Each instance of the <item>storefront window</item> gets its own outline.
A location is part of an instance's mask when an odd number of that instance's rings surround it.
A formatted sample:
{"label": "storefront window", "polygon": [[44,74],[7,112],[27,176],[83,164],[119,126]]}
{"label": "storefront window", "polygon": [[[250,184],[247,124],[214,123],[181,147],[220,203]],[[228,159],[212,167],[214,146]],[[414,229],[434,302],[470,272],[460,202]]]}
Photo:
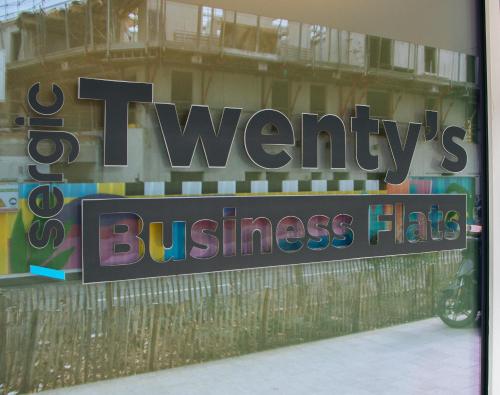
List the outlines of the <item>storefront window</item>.
{"label": "storefront window", "polygon": [[[417,393],[428,393],[411,368],[425,373],[436,389],[448,382],[450,393],[476,394],[480,392],[481,371],[480,300],[483,270],[485,134],[480,17],[481,11],[474,1],[446,2],[453,11],[442,6],[430,20],[416,25],[402,5],[400,17],[411,21],[396,29],[387,15],[387,3],[358,11],[347,1],[325,8],[324,2],[298,3],[283,10],[271,3],[258,1],[259,7],[241,2],[206,3],[165,0],[114,1],[110,0],[7,2],[0,10],[0,121],[0,373],[0,392],[36,391],[234,356],[283,346],[389,329],[403,330],[378,341],[395,343],[401,352],[414,355],[408,373]],[[344,196],[346,202],[358,196],[435,195],[465,195],[467,248],[354,259],[313,260],[293,266],[281,261],[266,267],[131,280],[105,284],[82,285],[82,199],[149,198],[188,196]],[[106,166],[106,120],[104,100],[83,98],[79,78],[84,78],[154,84],[152,100],[135,100],[127,106],[126,166]],[[245,145],[246,128],[252,116],[266,108],[280,111],[294,130],[293,142],[264,145],[264,155],[289,155],[285,165],[265,168],[252,159]],[[214,132],[221,134],[226,108],[241,108],[226,166],[209,166],[209,158],[225,152],[219,139],[210,154],[207,139],[185,136],[194,105],[208,107]],[[304,151],[310,148],[302,133],[305,114],[335,115],[345,130],[345,167],[334,163],[339,154],[337,134],[318,129],[315,167],[304,164]],[[381,222],[369,232],[369,245],[377,245],[380,231],[393,231],[395,239],[411,243],[448,235],[452,240],[454,229],[434,229],[416,215],[408,220],[420,224],[407,232],[387,227]],[[146,247],[158,265],[179,253],[174,247],[175,228],[157,223],[147,229],[157,237],[146,246],[121,252],[137,258]],[[418,136],[407,175],[398,183],[388,182],[388,171],[398,171],[389,143],[389,129],[394,123],[402,150],[417,122]],[[378,124],[370,133],[366,149],[379,163],[369,170],[359,164],[353,119],[368,105],[369,118]],[[59,187],[64,196],[62,208],[52,216],[34,215],[29,197],[39,185]],[[455,139],[467,158],[464,168],[454,173],[442,168],[442,158],[451,158],[442,145],[444,130],[455,127],[465,131],[464,137]],[[41,158],[58,157],[43,164],[27,154],[32,130],[70,132],[80,145],[75,159],[69,144],[42,139],[37,146]],[[258,218],[242,244],[245,251],[269,253],[281,245],[265,235],[270,229],[265,219]],[[157,103],[174,103],[181,136],[175,153],[165,138]],[[63,272],[67,280],[56,283],[33,274],[31,265]],[[405,213],[381,203],[361,215],[374,218]],[[366,12],[379,21],[378,26],[360,23],[352,16],[339,21],[336,7],[347,15]],[[58,244],[56,234],[40,230],[52,220],[62,225],[63,241]],[[366,361],[357,352],[343,364],[350,373]],[[366,380],[364,388],[343,382],[346,393],[374,393]],[[408,388],[380,372],[381,380],[396,393]],[[443,354],[456,354],[453,374],[441,367]],[[64,101],[56,111],[42,111],[56,102],[55,85],[63,92]],[[145,228],[134,216],[124,218],[128,230]],[[279,134],[280,127],[266,124],[261,133],[269,138]],[[465,299],[453,292],[468,280]],[[101,254],[104,266],[123,264]],[[414,339],[426,354],[423,367]],[[331,354],[324,364],[337,364],[339,357]],[[39,82],[39,89],[30,103],[30,90]],[[111,224],[101,232],[120,233]],[[118,252],[108,245],[102,254]],[[434,35],[423,32],[429,22]],[[198,251],[198,258],[215,251]],[[420,2],[407,0],[414,10]],[[466,327],[454,333],[449,326]],[[45,203],[54,208],[54,196]],[[432,11],[422,9],[420,18]]]}

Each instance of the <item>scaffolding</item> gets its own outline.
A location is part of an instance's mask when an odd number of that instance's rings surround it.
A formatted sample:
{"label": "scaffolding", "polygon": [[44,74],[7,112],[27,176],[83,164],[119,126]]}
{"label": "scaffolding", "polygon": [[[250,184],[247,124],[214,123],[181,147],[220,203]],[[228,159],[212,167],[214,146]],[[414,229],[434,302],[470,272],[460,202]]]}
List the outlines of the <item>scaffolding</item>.
{"label": "scaffolding", "polygon": [[[3,6],[3,20],[0,24],[0,47],[6,51],[7,65],[10,80],[17,85],[22,84],[25,75],[31,77],[44,70],[60,70],[60,80],[73,78],[80,70],[106,78],[124,79],[123,70],[125,65],[145,68],[144,78],[152,81],[161,65],[167,62],[197,66],[202,72],[201,102],[205,103],[215,68],[300,80],[305,70],[313,69],[315,78],[336,81],[343,93],[341,114],[346,115],[352,106],[357,87],[376,86],[378,80],[381,89],[412,91],[435,98],[437,109],[441,109],[442,123],[446,123],[447,106],[443,106],[442,97],[469,98],[469,102],[475,102],[478,89],[477,58],[469,54],[342,30],[329,26],[316,25],[167,0],[89,0],[85,1],[27,0],[6,0]],[[263,80],[261,105],[269,105],[271,86]],[[468,127],[471,141],[475,126],[475,115],[471,111],[464,125]],[[300,84],[285,110],[293,113]],[[393,114],[399,103],[397,94],[385,116]],[[366,98],[366,89],[362,89],[361,98]]]}

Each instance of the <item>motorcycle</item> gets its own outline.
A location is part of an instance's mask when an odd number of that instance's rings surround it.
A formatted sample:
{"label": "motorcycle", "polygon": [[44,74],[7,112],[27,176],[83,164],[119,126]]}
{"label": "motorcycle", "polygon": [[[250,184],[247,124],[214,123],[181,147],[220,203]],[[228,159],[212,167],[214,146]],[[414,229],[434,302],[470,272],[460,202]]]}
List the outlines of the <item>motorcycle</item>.
{"label": "motorcycle", "polygon": [[463,328],[472,325],[478,317],[479,312],[478,295],[478,282],[479,278],[477,269],[479,237],[468,237],[467,244],[467,249],[463,251],[460,265],[453,279],[446,288],[442,291],[438,301],[438,315],[445,324],[453,328]]}

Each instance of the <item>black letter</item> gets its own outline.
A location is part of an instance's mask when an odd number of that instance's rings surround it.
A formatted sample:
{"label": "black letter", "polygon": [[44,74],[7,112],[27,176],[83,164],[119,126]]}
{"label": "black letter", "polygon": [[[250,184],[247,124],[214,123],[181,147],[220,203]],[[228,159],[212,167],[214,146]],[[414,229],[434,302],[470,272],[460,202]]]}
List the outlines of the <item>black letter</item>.
{"label": "black letter", "polygon": [[53,243],[53,248],[56,248],[63,242],[65,233],[64,226],[59,220],[55,219],[50,219],[43,223],[42,229],[42,233],[40,237],[38,237],[38,234],[40,227],[42,221],[39,220],[34,222],[31,226],[29,230],[29,241],[32,246],[38,249],[44,248],[49,242],[51,234],[55,232]]}
{"label": "black letter", "polygon": [[37,168],[37,165],[33,165],[32,164],[28,165],[28,172],[31,177],[35,180],[41,182],[62,182],[63,180],[63,174],[61,173],[47,173],[47,174],[39,172]]}
{"label": "black letter", "polygon": [[189,167],[197,145],[200,139],[206,158],[209,167],[226,167],[227,162],[241,112],[241,108],[224,108],[217,135],[215,132],[208,106],[192,105],[183,132],[181,130],[175,104],[170,104],[154,103],[157,113],[166,148],[168,152],[172,167]]}
{"label": "black letter", "polygon": [[396,170],[388,170],[386,174],[385,181],[391,184],[401,184],[407,177],[416,147],[421,125],[420,123],[409,123],[407,135],[404,147],[399,136],[398,128],[396,122],[391,120],[384,120],[383,122],[390,149],[395,163]]}
{"label": "black letter", "polygon": [[28,103],[32,110],[39,114],[47,116],[52,115],[58,112],[62,107],[64,103],[64,96],[62,91],[60,87],[56,84],[52,84],[52,91],[56,98],[56,99],[52,105],[46,106],[43,105],[38,102],[37,97],[40,87],[40,81],[32,85],[28,92]]}
{"label": "black letter", "polygon": [[426,141],[428,141],[434,139],[437,135],[437,118],[438,114],[437,111],[426,110],[425,112],[426,126],[427,127],[425,137]]}
{"label": "black letter", "polygon": [[330,139],[331,163],[331,169],[339,168],[344,169],[346,165],[345,151],[346,147],[346,136],[344,124],[338,116],[330,114],[324,115],[318,120],[317,114],[302,114],[302,146],[303,168],[318,168],[317,149],[317,142],[319,134],[323,132],[327,133]]}
{"label": "black letter", "polygon": [[360,167],[364,170],[376,170],[378,167],[378,155],[372,155],[370,152],[370,133],[379,134],[379,128],[378,130],[379,120],[369,118],[369,106],[361,105],[356,105],[356,116],[351,118],[351,131],[356,132],[355,136],[356,144],[356,159]]}
{"label": "black letter", "polygon": [[462,171],[465,167],[467,163],[467,154],[463,147],[453,141],[453,138],[456,137],[463,141],[466,134],[466,131],[462,128],[455,126],[449,126],[443,131],[442,136],[442,145],[444,150],[448,153],[455,156],[457,158],[456,161],[449,160],[448,158],[444,157],[442,161],[441,166],[445,169],[451,172],[458,172]]}
{"label": "black letter", "polygon": [[[274,154],[270,154],[264,150],[263,145],[294,145],[295,143],[293,128],[288,118],[282,113],[276,110],[270,109],[265,109],[257,112],[248,120],[245,131],[244,142],[247,153],[250,159],[258,166],[268,169],[277,169],[285,166],[292,158],[286,151],[282,150],[278,153]],[[271,123],[277,129],[271,134],[261,134],[263,127]]]}
{"label": "black letter", "polygon": [[[30,209],[35,215],[39,217],[46,218],[52,217],[56,215],[60,212],[63,207],[64,203],[64,196],[60,189],[55,186],[52,186],[54,196],[55,200],[54,207],[50,207],[51,197],[50,195],[51,191],[51,186],[47,184],[45,185],[41,185],[37,187],[31,191],[28,197],[28,204]],[[41,194],[41,203],[40,206],[37,202],[37,197]]]}
{"label": "black letter", "polygon": [[149,83],[143,83],[123,81],[104,80],[80,77],[78,83],[78,98],[83,99],[104,100],[104,112],[105,116],[104,137],[104,166],[127,166],[127,137],[128,115],[128,102],[152,102],[153,94],[153,85]]}
{"label": "black letter", "polygon": [[[29,130],[28,135],[29,140],[28,145],[28,152],[30,157],[36,162],[43,164],[51,164],[57,162],[62,157],[64,150],[63,140],[67,141],[71,147],[71,151],[68,156],[68,163],[71,163],[75,161],[79,153],[79,143],[76,137],[72,133],[61,131],[51,131]],[[44,140],[50,140],[54,145],[54,150],[51,154],[45,155],[38,151],[38,144]]]}

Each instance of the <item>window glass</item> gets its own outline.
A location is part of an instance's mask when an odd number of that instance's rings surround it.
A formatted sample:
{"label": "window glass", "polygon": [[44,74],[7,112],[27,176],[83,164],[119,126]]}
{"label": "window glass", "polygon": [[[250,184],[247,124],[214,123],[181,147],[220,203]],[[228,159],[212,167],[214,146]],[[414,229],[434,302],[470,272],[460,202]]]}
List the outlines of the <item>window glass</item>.
{"label": "window glass", "polygon": [[[480,307],[484,261],[485,123],[481,12],[480,2],[447,0],[432,4],[418,0],[367,2],[362,9],[352,2],[292,1],[285,7],[273,2],[154,0],[121,1],[101,0],[7,1],[0,8],[0,371],[0,389],[7,393],[28,392],[184,365],[317,340],[367,335],[374,343],[365,350],[348,349],[325,356],[323,362],[340,372],[333,382],[341,393],[422,393],[444,392],[478,394],[482,360]],[[467,248],[410,254],[403,248],[397,256],[323,261],[259,268],[82,286],[81,199],[176,197],[193,195],[256,196],[342,196],[346,203],[358,196],[408,195],[417,200],[420,196],[465,195]],[[106,164],[106,128],[118,119],[102,100],[85,98],[78,81],[83,78],[153,84],[152,100],[134,100],[127,105],[120,143],[126,138],[126,164]],[[285,116],[294,137],[285,144],[262,144],[263,155],[290,158],[283,166],[264,167],[251,158],[246,145],[248,122],[262,109],[275,109]],[[49,219],[30,210],[31,191],[46,183],[63,191],[63,206],[52,218],[63,231],[64,241],[54,248],[55,233],[48,232],[43,247],[32,244],[29,234],[39,240]],[[147,225],[124,212],[127,228],[159,236],[152,244],[122,253],[134,257],[151,247],[151,256],[161,266],[176,229],[158,224]],[[28,150],[30,131],[69,132],[79,143],[78,157],[71,159],[71,142],[39,141],[39,157],[57,157],[57,161],[36,161]],[[394,225],[394,240],[416,243],[453,233],[451,229],[433,229],[414,215],[406,220],[417,223],[408,234]],[[364,147],[378,162],[369,170],[357,158],[359,133],[353,130],[353,120],[367,105],[372,126]],[[445,148],[446,130],[464,133],[447,140],[467,159],[464,167],[455,172],[442,167],[444,159],[456,160]],[[388,174],[401,170],[392,151],[405,159],[414,142],[408,173],[400,183],[388,182]],[[29,103],[30,91],[39,82],[32,99],[45,109],[55,103],[54,83],[65,95],[60,110],[42,112]],[[411,214],[382,204],[362,214],[365,219]],[[66,282],[56,282],[30,274],[31,265],[66,273]],[[232,140],[223,133],[228,109],[241,109]],[[324,120],[312,139],[303,133],[306,114]],[[208,158],[222,153],[226,142],[232,141],[225,166],[209,166]],[[171,110],[169,124],[179,129],[166,130],[161,123],[157,103]],[[283,131],[271,121],[261,127],[263,137],[272,139]],[[343,152],[338,149],[340,137],[345,136],[345,166],[331,165]],[[316,164],[304,165],[304,153],[313,141]],[[196,124],[190,116],[202,107],[209,110],[203,122]],[[258,219],[250,238],[263,234],[267,219]],[[366,243],[376,243],[383,224],[370,230]],[[165,138],[169,132],[181,143],[173,150]],[[423,215],[428,220],[447,216],[431,209]],[[322,227],[335,231],[333,222],[315,227],[320,237]],[[116,229],[107,223],[103,234],[116,235]],[[344,129],[345,135],[327,130],[333,124]],[[46,202],[52,209],[58,200],[52,195]],[[393,368],[377,367],[385,357]],[[358,381],[342,381],[347,375],[361,377]],[[208,139],[216,140],[210,155]],[[415,126],[419,136],[411,139]],[[326,213],[332,207],[317,207]]]}

